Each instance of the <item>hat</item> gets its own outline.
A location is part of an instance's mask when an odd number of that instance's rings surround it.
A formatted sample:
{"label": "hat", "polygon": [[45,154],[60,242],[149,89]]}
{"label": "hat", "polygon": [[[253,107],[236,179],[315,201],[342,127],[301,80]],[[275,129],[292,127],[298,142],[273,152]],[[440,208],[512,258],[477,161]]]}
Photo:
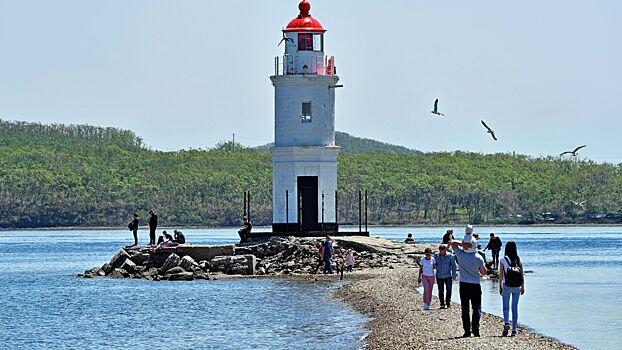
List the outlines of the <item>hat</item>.
{"label": "hat", "polygon": [[473,232],[473,226],[469,224],[469,225],[466,226],[465,230],[465,234],[471,235]]}

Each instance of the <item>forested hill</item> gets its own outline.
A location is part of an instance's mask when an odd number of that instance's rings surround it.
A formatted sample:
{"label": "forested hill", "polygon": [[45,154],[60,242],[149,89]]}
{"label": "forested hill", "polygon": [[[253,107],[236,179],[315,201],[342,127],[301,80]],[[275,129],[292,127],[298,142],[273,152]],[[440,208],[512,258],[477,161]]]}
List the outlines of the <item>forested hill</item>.
{"label": "forested hill", "polygon": [[[88,126],[43,125],[0,121],[0,227],[123,226],[133,212],[138,212],[145,224],[148,209],[155,208],[159,211],[161,225],[198,225],[213,226],[240,225],[244,190],[252,191],[251,218],[255,224],[270,224],[272,216],[272,169],[269,151],[237,147],[232,151],[224,143],[211,150],[194,150],[171,152],[154,151],[143,147],[141,139],[129,131]],[[358,223],[358,190],[368,190],[370,224],[522,223],[595,223],[622,222],[622,166],[551,158],[534,158],[504,154],[485,155],[473,153],[452,152],[419,154],[347,153],[340,154],[338,173],[340,223]],[[573,203],[584,201],[583,207]]]}
{"label": "forested hill", "polygon": [[[335,131],[335,144],[341,147],[341,154],[379,153],[390,154],[396,154],[417,155],[422,154],[422,152],[401,146],[366,138],[356,137],[344,132]],[[269,144],[256,147],[259,150],[268,150],[273,144]]]}

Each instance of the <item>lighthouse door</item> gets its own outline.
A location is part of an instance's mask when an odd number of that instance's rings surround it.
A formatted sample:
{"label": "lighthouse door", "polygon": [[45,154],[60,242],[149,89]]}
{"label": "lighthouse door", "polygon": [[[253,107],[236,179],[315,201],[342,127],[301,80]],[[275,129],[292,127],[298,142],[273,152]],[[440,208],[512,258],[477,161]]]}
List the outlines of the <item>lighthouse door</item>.
{"label": "lighthouse door", "polygon": [[298,222],[300,225],[301,231],[318,231],[318,177],[314,176],[301,176],[297,178],[298,188],[298,205],[299,210],[298,213]]}

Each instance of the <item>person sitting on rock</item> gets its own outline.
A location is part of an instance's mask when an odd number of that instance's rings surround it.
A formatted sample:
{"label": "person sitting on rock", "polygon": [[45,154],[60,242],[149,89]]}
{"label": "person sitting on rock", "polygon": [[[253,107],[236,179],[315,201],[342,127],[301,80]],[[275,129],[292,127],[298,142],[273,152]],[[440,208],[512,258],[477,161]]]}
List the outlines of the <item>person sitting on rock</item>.
{"label": "person sitting on rock", "polygon": [[163,231],[163,237],[164,235],[163,242],[158,244],[154,250],[159,250],[165,248],[173,247],[177,246],[172,236],[165,231]]}
{"label": "person sitting on rock", "polygon": [[251,233],[252,227],[252,225],[246,216],[244,216],[243,219],[243,227],[238,230],[238,233],[242,242],[246,241],[246,235]]}
{"label": "person sitting on rock", "polygon": [[175,230],[174,231],[174,237],[173,242],[177,244],[185,244],[185,237],[181,231]]}
{"label": "person sitting on rock", "polygon": [[404,241],[404,243],[409,244],[414,244],[415,242],[415,241],[412,237],[412,233],[408,233],[407,237]]}

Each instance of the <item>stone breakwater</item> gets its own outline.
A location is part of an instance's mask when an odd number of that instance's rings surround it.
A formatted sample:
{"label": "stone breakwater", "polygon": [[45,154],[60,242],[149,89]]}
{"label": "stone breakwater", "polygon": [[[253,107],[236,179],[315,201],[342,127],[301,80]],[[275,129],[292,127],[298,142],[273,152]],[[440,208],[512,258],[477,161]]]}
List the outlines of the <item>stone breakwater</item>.
{"label": "stone breakwater", "polygon": [[[247,275],[267,276],[316,274],[322,271],[323,264],[320,260],[318,245],[322,240],[317,238],[273,237],[266,241],[240,245],[209,246],[205,245],[184,245],[155,251],[149,247],[141,246],[120,248],[111,259],[100,267],[85,271],[81,276],[85,278],[101,277],[122,278],[139,278],[153,280],[206,280],[219,275]],[[340,271],[344,265],[346,249],[352,249],[355,261],[354,271],[416,266],[415,261],[421,258],[426,247],[434,248],[434,244],[403,244],[380,238],[360,237],[336,237],[334,244],[335,254],[333,263],[335,271]]]}

